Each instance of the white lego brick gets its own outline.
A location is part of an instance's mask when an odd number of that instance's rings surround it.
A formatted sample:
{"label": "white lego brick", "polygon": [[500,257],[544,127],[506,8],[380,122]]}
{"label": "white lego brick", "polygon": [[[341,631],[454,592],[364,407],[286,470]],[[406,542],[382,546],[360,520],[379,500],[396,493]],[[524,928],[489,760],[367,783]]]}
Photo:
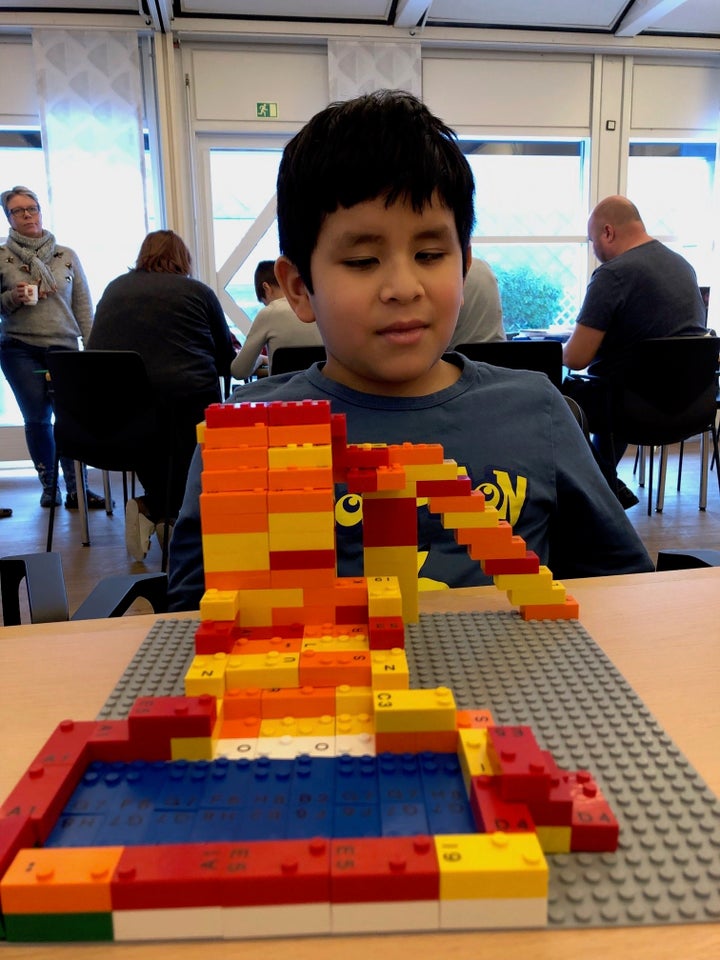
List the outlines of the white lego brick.
{"label": "white lego brick", "polygon": [[447,930],[497,929],[513,929],[547,927],[547,903],[546,898],[481,898],[483,899],[440,900],[440,928]]}
{"label": "white lego brick", "polygon": [[244,938],[305,936],[322,935],[331,933],[331,916],[329,903],[304,903],[296,904],[225,908],[222,912],[222,936],[226,939]]}
{"label": "white lego brick", "polygon": [[113,933],[115,941],[202,939],[219,939],[222,923],[222,907],[209,907],[117,910],[113,912]]}
{"label": "white lego brick", "polygon": [[332,904],[332,934],[341,934],[430,931],[439,929],[439,901],[419,901],[372,902]]}

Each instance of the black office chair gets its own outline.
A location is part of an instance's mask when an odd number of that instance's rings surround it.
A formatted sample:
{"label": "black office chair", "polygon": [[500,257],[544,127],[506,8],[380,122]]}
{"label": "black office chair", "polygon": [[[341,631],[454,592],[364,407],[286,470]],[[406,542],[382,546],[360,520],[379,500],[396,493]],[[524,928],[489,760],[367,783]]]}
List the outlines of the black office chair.
{"label": "black office chair", "polygon": [[553,385],[559,388],[563,379],[562,356],[562,343],[555,340],[507,340],[462,344],[454,348],[471,360],[508,368],[540,371],[546,373]]}
{"label": "black office chair", "polygon": [[650,339],[634,344],[628,348],[610,380],[608,396],[610,421],[613,426],[612,442],[616,435],[631,444],[647,449],[649,458],[648,515],[652,514],[652,497],[654,450],[656,446],[661,448],[661,463],[658,484],[658,510],[662,510],[667,458],[667,446],[700,434],[702,459],[699,509],[706,508],[708,471],[706,449],[707,435],[711,435],[714,457],[718,458],[718,435],[715,427],[718,356],[720,352],[720,339],[713,336],[701,337],[677,337]]}
{"label": "black office chair", "polygon": [[156,613],[167,612],[167,575],[163,573],[124,575],[108,577],[99,582],[76,611],[70,616],[61,558],[56,552],[0,557],[0,597],[2,604],[3,622],[5,626],[21,624],[20,591],[23,580],[26,585],[30,623],[56,622],[60,621],[120,617],[138,597],[146,599]]}
{"label": "black office chair", "polygon": [[307,369],[317,362],[324,362],[326,358],[326,353],[323,345],[315,346],[289,347],[278,347],[273,351],[270,369],[270,375],[301,371]]}
{"label": "black office chair", "polygon": [[[167,493],[169,498],[172,463],[170,438],[172,434],[172,409],[162,404],[148,378],[141,355],[132,351],[85,350],[81,351],[50,351],[47,361],[54,403],[54,431],[56,451],[55,482],[57,486],[59,456],[107,471],[132,472],[145,456],[165,449],[167,466]],[[78,499],[82,498],[85,509],[84,514],[83,545],[90,543],[87,521],[86,490],[82,471],[78,471]],[[52,549],[55,508],[54,497],[49,517],[47,551]],[[168,525],[166,523],[162,557],[162,569],[166,570]]]}

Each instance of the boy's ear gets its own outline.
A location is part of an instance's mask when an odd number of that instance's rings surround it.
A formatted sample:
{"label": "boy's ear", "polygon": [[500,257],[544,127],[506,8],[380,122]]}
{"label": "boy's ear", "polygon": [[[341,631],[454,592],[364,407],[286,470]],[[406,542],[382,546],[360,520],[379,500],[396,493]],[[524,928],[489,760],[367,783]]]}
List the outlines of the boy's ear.
{"label": "boy's ear", "polygon": [[315,316],[306,285],[302,279],[296,266],[286,256],[280,256],[275,263],[275,275],[285,296],[293,310],[301,321],[308,323],[315,321]]}

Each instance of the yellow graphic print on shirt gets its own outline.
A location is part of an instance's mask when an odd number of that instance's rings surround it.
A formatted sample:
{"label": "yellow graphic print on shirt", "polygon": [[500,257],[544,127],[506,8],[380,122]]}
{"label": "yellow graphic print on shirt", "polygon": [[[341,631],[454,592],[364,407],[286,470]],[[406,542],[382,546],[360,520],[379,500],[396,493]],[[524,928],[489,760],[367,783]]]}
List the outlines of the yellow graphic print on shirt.
{"label": "yellow graphic print on shirt", "polygon": [[[527,495],[527,477],[517,476],[514,485],[509,471],[497,468],[493,468],[487,471],[490,476],[478,484],[475,489],[483,493],[487,504],[498,510],[502,519],[508,522],[514,527],[517,523]],[[362,498],[356,494],[346,494],[336,501],[335,512],[335,520],[338,525],[344,527],[354,527],[362,521]],[[428,550],[419,550],[418,555],[418,587],[422,591],[450,589],[446,583],[423,575],[422,570],[429,554]],[[418,506],[427,505],[427,498],[419,498]]]}

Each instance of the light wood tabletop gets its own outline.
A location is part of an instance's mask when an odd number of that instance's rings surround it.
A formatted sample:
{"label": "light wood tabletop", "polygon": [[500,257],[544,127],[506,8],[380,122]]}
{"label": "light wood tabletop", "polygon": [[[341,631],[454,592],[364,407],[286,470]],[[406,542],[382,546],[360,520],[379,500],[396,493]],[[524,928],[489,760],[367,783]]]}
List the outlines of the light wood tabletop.
{"label": "light wood tabletop", "polygon": [[[580,621],[630,683],[653,714],[716,794],[720,789],[720,568],[565,581],[569,591],[580,601]],[[373,950],[409,953],[419,960],[467,960],[508,958],[552,960],[599,956],[622,960],[690,960],[720,957],[720,924],[693,924],[678,926],[431,934],[190,943],[132,944],[0,945],[0,958],[105,960],[110,954],[129,960],[158,960],[195,957],[201,949],[205,960],[330,960],[359,960]],[[157,617],[152,615],[114,619],[0,628],[0,796],[6,796],[61,719],[94,719]],[[422,612],[511,609],[505,595],[489,587],[420,594]]]}

